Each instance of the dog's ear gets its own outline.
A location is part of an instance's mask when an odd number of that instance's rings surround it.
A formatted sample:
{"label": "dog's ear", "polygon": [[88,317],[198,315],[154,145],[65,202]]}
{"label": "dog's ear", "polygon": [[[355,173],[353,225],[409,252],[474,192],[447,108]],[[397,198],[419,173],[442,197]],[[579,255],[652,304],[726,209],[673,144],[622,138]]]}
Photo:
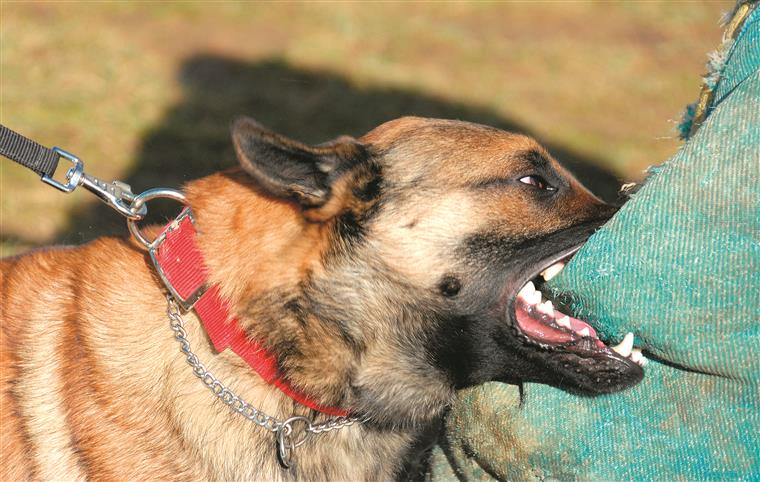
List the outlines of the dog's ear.
{"label": "dog's ear", "polygon": [[274,196],[294,200],[305,209],[319,208],[328,204],[334,204],[333,200],[341,189],[339,185],[350,171],[367,157],[367,152],[363,145],[351,137],[341,137],[333,141],[315,146],[311,146],[289,139],[266,128],[249,118],[240,116],[232,125],[232,138],[240,165],[265,191]]}

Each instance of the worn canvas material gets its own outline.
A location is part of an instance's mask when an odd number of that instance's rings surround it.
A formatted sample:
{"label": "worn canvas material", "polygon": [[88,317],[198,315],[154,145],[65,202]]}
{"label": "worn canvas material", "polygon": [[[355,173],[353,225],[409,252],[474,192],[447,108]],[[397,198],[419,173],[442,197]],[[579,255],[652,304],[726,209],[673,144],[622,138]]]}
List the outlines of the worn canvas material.
{"label": "worn canvas material", "polygon": [[672,159],[653,171],[646,183],[608,224],[597,233],[552,282],[553,292],[574,292],[573,312],[590,321],[603,338],[617,344],[629,330],[650,359],[643,382],[623,393],[593,398],[578,397],[547,386],[526,383],[521,394],[517,387],[494,383],[463,392],[451,411],[444,440],[433,452],[432,480],[701,480],[725,479],[760,480],[760,70],[760,10],[754,10],[727,56],[707,120]]}

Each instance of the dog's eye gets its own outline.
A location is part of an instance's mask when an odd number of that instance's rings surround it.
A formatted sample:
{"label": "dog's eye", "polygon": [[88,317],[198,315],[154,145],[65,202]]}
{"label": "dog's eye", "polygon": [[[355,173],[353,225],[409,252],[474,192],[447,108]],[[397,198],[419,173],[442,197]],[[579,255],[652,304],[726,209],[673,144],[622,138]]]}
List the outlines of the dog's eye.
{"label": "dog's eye", "polygon": [[530,176],[525,176],[519,179],[520,182],[533,186],[539,189],[549,191],[553,191],[557,189],[550,185],[543,177],[536,175],[528,175]]}

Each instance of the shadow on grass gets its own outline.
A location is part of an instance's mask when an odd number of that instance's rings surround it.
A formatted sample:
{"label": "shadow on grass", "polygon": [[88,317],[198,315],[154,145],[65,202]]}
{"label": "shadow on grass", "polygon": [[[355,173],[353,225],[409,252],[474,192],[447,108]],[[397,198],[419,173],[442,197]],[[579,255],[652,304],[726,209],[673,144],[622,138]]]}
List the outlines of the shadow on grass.
{"label": "shadow on grass", "polygon": [[[137,192],[153,187],[177,187],[188,181],[237,164],[228,133],[231,119],[241,114],[249,115],[276,131],[305,142],[319,143],[343,134],[359,136],[386,121],[405,115],[459,119],[530,134],[524,127],[490,110],[447,101],[413,91],[396,89],[358,88],[335,74],[297,69],[277,60],[247,63],[238,60],[209,55],[199,55],[186,61],[180,70],[179,79],[185,91],[183,101],[168,111],[163,119],[146,135],[132,171],[124,180]],[[126,229],[122,218],[100,203],[93,203],[71,215],[71,225],[57,239],[58,243],[77,244],[105,234],[126,235]],[[612,174],[600,167],[606,164],[602,160],[585,157],[557,145],[549,145],[549,150],[590,189],[607,200],[615,200],[619,184]],[[151,203],[151,221],[159,221],[176,213],[177,206]]]}

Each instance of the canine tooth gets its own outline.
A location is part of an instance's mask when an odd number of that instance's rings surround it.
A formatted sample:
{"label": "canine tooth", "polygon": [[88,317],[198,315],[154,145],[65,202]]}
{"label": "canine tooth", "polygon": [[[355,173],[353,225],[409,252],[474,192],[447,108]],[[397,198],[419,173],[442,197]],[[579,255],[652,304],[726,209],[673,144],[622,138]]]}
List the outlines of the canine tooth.
{"label": "canine tooth", "polygon": [[577,333],[583,337],[587,337],[590,336],[590,331],[588,327],[584,327],[583,329]]}
{"label": "canine tooth", "polygon": [[557,275],[564,267],[564,262],[559,262],[552,265],[541,273],[541,275],[544,279],[544,280],[548,281]]}
{"label": "canine tooth", "polygon": [[613,350],[619,354],[624,357],[629,357],[631,354],[633,346],[634,337],[633,333],[628,332],[625,336],[622,342],[616,346],[612,347]]}
{"label": "canine tooth", "polygon": [[520,291],[518,294],[522,296],[522,297],[526,299],[535,292],[535,287],[532,281],[529,281]]}
{"label": "canine tooth", "polygon": [[571,329],[571,325],[570,320],[568,315],[566,315],[560,319],[556,320],[557,325],[569,329]]}

